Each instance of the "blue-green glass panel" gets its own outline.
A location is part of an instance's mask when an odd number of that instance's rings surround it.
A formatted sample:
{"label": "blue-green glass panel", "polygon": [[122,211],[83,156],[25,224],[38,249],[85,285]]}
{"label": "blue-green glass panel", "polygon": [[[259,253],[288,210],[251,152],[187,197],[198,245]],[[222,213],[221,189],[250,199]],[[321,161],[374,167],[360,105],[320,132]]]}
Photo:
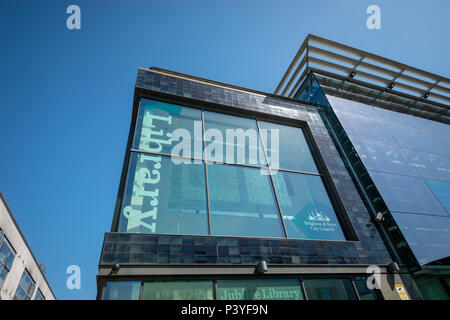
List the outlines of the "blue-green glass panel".
{"label": "blue-green glass panel", "polygon": [[[208,234],[208,225],[206,191],[204,162],[172,157],[149,154],[132,153],[121,213],[119,232],[155,233],[176,234],[195,234],[204,235]],[[174,163],[174,161],[188,161],[185,163]]]}
{"label": "blue-green glass panel", "polygon": [[104,296],[104,300],[139,300],[140,293],[141,283],[140,281],[118,281],[116,282],[108,282],[106,286]]}
{"label": "blue-green glass panel", "polygon": [[352,141],[356,138],[357,139],[361,139],[396,145],[396,143],[385,127],[385,123],[376,120],[368,117],[356,115],[342,111],[336,110],[336,114],[346,133]]}
{"label": "blue-green glass panel", "polygon": [[262,169],[232,165],[214,164],[208,163],[208,175],[212,234],[216,235],[239,236],[270,237],[283,237],[282,225],[267,169]]}
{"label": "blue-green glass panel", "polygon": [[204,113],[205,129],[205,157],[210,160],[235,164],[245,164],[267,166],[255,120],[251,119],[218,113],[205,111]]}
{"label": "blue-green glass panel", "polygon": [[423,178],[432,179],[437,179],[450,181],[450,158],[446,156],[438,154],[427,152],[422,152],[417,150],[407,149],[405,147],[404,151],[406,155],[410,161],[412,166],[414,166]]}
{"label": "blue-green glass panel", "polygon": [[336,279],[330,278],[328,279],[304,279],[303,281],[307,295],[308,300],[356,300],[357,298],[356,294],[351,283],[350,279]]}
{"label": "blue-green glass panel", "polygon": [[405,148],[409,148],[421,150],[426,151],[439,153],[440,151],[436,146],[432,140],[426,133],[424,130],[416,128],[408,127],[402,125],[390,123],[386,123],[385,125],[397,143],[401,146]]}
{"label": "blue-green glass panel", "polygon": [[[288,126],[260,121],[259,122],[263,138],[267,134],[266,147],[270,166],[274,168],[288,169],[293,170],[317,173],[318,171],[302,129],[297,127]],[[274,134],[278,135],[278,139],[272,139]]]}
{"label": "blue-green glass panel", "polygon": [[209,280],[172,280],[166,281],[149,281],[144,283],[143,292],[143,300],[213,300],[213,282]]}
{"label": "blue-green glass panel", "polygon": [[357,151],[359,156],[362,160],[366,169],[414,176],[419,176],[418,172],[411,164],[409,160],[399,146],[379,143],[372,141],[353,139],[352,143]]}
{"label": "blue-green glass panel", "polygon": [[431,214],[440,215],[447,215],[445,211],[437,199],[426,184],[423,179],[419,178],[393,174],[370,171],[370,175],[387,206],[391,211],[395,211],[411,213]]}
{"label": "blue-green glass panel", "polygon": [[201,158],[203,146],[202,141],[202,133],[201,110],[153,100],[142,99],[140,103],[139,111],[133,145],[133,148],[145,151],[188,156]]}
{"label": "blue-green glass panel", "polygon": [[374,289],[369,289],[367,282],[368,279],[365,277],[355,277],[353,280],[359,296],[360,301],[361,300],[378,300],[377,294],[376,294]]}
{"label": "blue-green glass panel", "polygon": [[416,214],[412,214],[392,212],[394,218],[401,231],[412,250],[418,261],[422,265],[448,257],[450,252],[450,216],[436,216]]}
{"label": "blue-green glass panel", "polygon": [[439,181],[431,180],[426,180],[427,183],[431,189],[434,194],[438,199],[446,210],[449,215],[450,213],[450,182]]}
{"label": "blue-green glass panel", "polygon": [[290,238],[331,240],[346,240],[320,176],[309,175],[279,171],[273,175],[274,182],[289,239]]}
{"label": "blue-green glass panel", "polygon": [[217,280],[217,299],[220,300],[304,300],[304,296],[298,279],[237,279],[235,280]]}

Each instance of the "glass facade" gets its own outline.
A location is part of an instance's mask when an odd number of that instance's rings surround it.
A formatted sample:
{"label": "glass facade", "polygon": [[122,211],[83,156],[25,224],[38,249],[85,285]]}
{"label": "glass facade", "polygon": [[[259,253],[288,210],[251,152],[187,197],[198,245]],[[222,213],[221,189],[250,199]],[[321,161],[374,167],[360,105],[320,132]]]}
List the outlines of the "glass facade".
{"label": "glass facade", "polygon": [[307,295],[309,300],[357,300],[357,296],[353,287],[350,279],[338,279],[331,278],[327,279],[305,279],[304,283]]}
{"label": "glass facade", "polygon": [[145,281],[143,287],[143,300],[213,300],[213,282],[210,280],[178,280],[172,281],[157,280],[153,281]]}
{"label": "glass facade", "polygon": [[380,108],[349,100],[327,95],[328,100],[380,193],[420,264],[422,265],[450,256],[450,160],[449,156],[450,134],[450,127],[442,123]]}
{"label": "glass facade", "polygon": [[229,115],[146,99],[142,99],[139,108],[118,227],[118,232],[169,234],[233,236],[333,240],[345,240],[336,212],[325,187],[323,174],[317,166],[302,128]]}
{"label": "glass facade", "polygon": [[367,300],[374,300],[379,299],[375,291],[362,285],[368,279],[364,277],[354,277],[352,278],[316,278],[312,279],[292,278],[257,278],[198,280],[160,280],[108,282],[104,290],[104,300],[134,300],[138,299],[147,300],[263,300]]}

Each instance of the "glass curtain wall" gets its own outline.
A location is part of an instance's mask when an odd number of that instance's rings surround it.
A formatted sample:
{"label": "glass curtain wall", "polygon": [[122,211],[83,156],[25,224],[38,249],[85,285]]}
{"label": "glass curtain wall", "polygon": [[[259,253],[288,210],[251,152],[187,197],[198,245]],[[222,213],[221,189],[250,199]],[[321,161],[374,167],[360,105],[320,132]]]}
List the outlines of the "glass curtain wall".
{"label": "glass curtain wall", "polygon": [[450,256],[450,125],[380,108],[349,100],[327,95],[328,100],[389,209],[407,241],[421,265]]}

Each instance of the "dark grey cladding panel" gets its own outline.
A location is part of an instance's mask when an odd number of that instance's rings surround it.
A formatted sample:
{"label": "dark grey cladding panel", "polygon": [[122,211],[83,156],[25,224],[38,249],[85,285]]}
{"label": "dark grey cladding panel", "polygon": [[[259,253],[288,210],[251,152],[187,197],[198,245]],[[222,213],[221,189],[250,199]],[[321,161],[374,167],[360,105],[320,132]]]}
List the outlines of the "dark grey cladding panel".
{"label": "dark grey cladding panel", "polygon": [[[255,259],[266,257],[270,263],[295,264],[389,264],[392,260],[374,224],[370,224],[371,218],[323,122],[318,110],[314,107],[265,95],[242,91],[147,70],[139,69],[135,87],[217,104],[223,109],[231,107],[287,118],[306,121],[315,141],[359,240],[346,242],[282,239],[272,243],[278,250],[259,239],[237,239],[235,245],[229,238],[209,237],[208,244],[202,244],[201,237],[122,234],[107,234],[102,253],[101,264],[124,263],[202,263],[254,263]],[[209,250],[205,253],[198,253],[199,245]],[[148,246],[143,245],[133,246],[133,243],[142,244],[141,240],[144,242],[150,241]],[[231,258],[233,252],[239,252],[240,258]],[[177,243],[161,244],[168,239]],[[140,251],[133,251],[135,246]],[[133,238],[142,239],[135,242]],[[149,244],[155,241],[157,245]],[[191,244],[192,241],[199,244]]]}

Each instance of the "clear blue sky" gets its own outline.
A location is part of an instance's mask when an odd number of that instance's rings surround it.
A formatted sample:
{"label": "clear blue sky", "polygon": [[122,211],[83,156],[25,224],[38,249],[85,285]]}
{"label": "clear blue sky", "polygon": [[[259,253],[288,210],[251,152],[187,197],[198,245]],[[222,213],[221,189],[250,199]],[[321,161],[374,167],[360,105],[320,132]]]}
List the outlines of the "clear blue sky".
{"label": "clear blue sky", "polygon": [[[110,229],[128,132],[137,67],[155,66],[268,92],[273,91],[306,35],[312,33],[446,76],[450,75],[450,4],[448,0],[418,1],[338,0],[294,1],[179,1],[105,1],[39,1],[1,0],[0,8],[0,187],[38,260],[47,266],[47,277],[57,297],[61,299],[94,299],[96,294],[96,274],[104,232]],[[82,274],[82,290],[67,290],[65,269],[72,264],[80,265]],[[371,3],[381,6],[382,30],[367,30],[366,25],[366,9]],[[75,3],[81,7],[81,30],[66,29],[66,7]]]}

